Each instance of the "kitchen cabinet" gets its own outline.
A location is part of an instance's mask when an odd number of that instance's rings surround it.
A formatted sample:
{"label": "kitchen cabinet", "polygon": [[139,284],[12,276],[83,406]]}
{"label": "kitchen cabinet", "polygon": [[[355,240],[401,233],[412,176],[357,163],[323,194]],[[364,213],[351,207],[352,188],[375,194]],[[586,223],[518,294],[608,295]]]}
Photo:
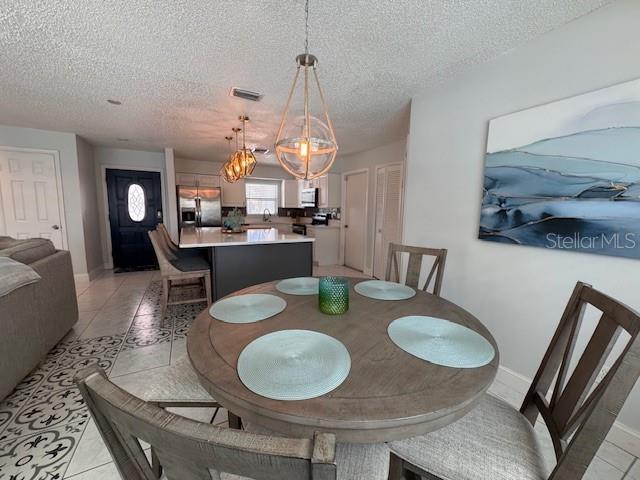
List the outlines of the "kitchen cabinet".
{"label": "kitchen cabinet", "polygon": [[176,185],[181,186],[197,186],[196,174],[181,173],[176,172],[175,176],[176,180]]}
{"label": "kitchen cabinet", "polygon": [[300,208],[300,180],[284,180],[283,183],[284,192],[283,199],[283,204],[284,208]]}
{"label": "kitchen cabinet", "polygon": [[195,187],[199,186],[208,187],[220,187],[221,182],[220,180],[220,176],[216,175],[209,175],[186,173],[182,173],[176,172],[176,185],[183,186],[191,186]]}
{"label": "kitchen cabinet", "polygon": [[341,178],[339,174],[334,174],[330,173],[318,178],[318,186],[315,188],[319,188],[319,197],[318,206],[321,208],[339,208],[341,204]]}
{"label": "kitchen cabinet", "polygon": [[221,182],[222,192],[222,206],[227,207],[246,207],[246,201],[245,180],[241,179],[233,183],[229,183],[225,181]]}
{"label": "kitchen cabinet", "polygon": [[313,258],[314,264],[320,266],[333,265],[337,265],[339,261],[339,257],[340,231],[339,227],[321,226],[315,226],[307,225],[307,236],[315,238],[313,250]]}
{"label": "kitchen cabinet", "polygon": [[318,189],[318,208],[339,208],[341,205],[341,175],[330,173],[320,177],[310,180],[298,180],[298,185],[299,189],[316,188]]}
{"label": "kitchen cabinet", "polygon": [[197,181],[199,186],[214,187],[221,187],[221,180],[220,176],[216,175],[198,175]]}

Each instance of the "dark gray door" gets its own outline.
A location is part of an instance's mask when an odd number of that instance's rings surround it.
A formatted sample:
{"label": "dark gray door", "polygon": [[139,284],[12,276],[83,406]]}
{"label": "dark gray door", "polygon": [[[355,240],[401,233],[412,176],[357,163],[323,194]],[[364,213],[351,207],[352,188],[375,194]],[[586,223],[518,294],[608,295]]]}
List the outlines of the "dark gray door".
{"label": "dark gray door", "polygon": [[161,180],[160,173],[154,172],[107,169],[106,174],[112,247],[112,252],[114,268],[121,269],[143,269],[157,265],[157,261],[150,241],[147,232],[154,229],[158,222],[162,222]]}

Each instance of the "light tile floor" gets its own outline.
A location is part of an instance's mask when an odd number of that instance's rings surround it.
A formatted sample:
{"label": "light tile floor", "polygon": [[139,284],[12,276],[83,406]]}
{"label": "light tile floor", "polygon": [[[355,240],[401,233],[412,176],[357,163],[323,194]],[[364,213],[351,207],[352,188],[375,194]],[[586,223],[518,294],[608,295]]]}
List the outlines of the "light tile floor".
{"label": "light tile floor", "polygon": [[[170,307],[164,325],[160,325],[160,285],[158,272],[142,272],[119,274],[107,272],[93,281],[77,283],[77,289],[80,318],[70,333],[0,406],[0,480],[63,480],[119,480],[118,474],[93,422],[72,382],[73,373],[95,362],[106,370],[112,380],[135,394],[142,379],[152,379],[186,354],[185,337],[191,322],[206,305],[196,304]],[[640,480],[640,462],[631,454],[606,441],[585,477],[590,480]],[[518,407],[523,395],[497,380],[491,387],[491,392]],[[365,276],[346,267],[333,266],[316,268],[316,275]],[[199,410],[181,410],[182,414],[205,420],[210,412]],[[544,438],[543,424],[538,424],[535,429],[540,432],[543,444],[550,448],[550,440]],[[221,412],[215,423],[226,422],[226,413]]]}

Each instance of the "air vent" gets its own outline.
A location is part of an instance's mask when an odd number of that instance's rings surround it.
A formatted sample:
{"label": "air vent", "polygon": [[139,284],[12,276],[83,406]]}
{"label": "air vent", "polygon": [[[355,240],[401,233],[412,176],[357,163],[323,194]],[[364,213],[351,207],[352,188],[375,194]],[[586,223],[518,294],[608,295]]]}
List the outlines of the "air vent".
{"label": "air vent", "polygon": [[232,87],[230,91],[230,95],[247,100],[254,101],[258,101],[262,98],[262,94],[255,92],[234,87]]}

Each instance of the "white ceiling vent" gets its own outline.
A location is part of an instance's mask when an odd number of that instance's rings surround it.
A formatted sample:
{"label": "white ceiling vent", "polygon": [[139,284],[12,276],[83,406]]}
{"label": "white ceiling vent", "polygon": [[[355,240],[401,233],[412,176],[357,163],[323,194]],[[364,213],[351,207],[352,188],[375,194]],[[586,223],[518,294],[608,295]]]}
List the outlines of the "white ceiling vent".
{"label": "white ceiling vent", "polygon": [[254,101],[258,101],[262,98],[262,94],[255,92],[235,87],[232,87],[230,91],[230,95],[247,100]]}

